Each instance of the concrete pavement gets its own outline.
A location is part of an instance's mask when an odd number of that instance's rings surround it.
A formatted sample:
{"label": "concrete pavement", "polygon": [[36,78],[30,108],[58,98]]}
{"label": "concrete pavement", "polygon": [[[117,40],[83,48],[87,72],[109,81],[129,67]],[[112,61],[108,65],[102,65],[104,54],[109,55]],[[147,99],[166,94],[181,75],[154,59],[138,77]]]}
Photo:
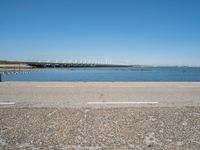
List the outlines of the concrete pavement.
{"label": "concrete pavement", "polygon": [[14,107],[80,107],[114,107],[139,106],[153,106],[166,107],[189,106],[200,106],[200,83],[171,83],[167,82],[163,83],[158,82],[158,83],[153,82],[147,83],[132,82],[124,83],[108,83],[110,82],[104,83],[101,82],[97,83],[73,83],[75,82],[68,83],[64,83],[60,82],[50,83],[32,82],[30,83],[26,82],[22,83],[18,82],[17,83],[11,82],[0,83],[0,107],[10,107],[10,105],[1,105],[1,103],[15,103]]}

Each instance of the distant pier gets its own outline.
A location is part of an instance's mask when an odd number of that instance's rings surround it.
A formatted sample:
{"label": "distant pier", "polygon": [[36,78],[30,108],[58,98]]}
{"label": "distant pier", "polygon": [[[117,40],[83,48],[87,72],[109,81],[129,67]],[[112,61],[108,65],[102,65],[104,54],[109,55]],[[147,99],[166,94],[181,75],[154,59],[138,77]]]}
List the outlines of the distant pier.
{"label": "distant pier", "polygon": [[0,68],[2,68],[2,66],[7,69],[9,69],[7,68],[18,70],[16,69],[39,68],[60,68],[77,67],[130,67],[133,65],[118,64],[114,64],[106,62],[98,62],[80,61],[76,61],[60,62],[54,61],[56,62],[42,61],[5,61],[6,63],[1,65]]}

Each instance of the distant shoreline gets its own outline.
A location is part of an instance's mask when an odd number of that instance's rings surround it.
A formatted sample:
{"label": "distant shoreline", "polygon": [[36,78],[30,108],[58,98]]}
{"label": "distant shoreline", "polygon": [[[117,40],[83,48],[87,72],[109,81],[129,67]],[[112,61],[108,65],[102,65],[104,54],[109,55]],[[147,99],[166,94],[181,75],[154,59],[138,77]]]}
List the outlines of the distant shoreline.
{"label": "distant shoreline", "polygon": [[13,69],[11,70],[16,69],[29,69],[33,68],[33,67],[26,64],[0,64],[0,70],[6,70]]}
{"label": "distant shoreline", "polygon": [[[56,67],[56,65],[61,64],[61,66],[64,64],[69,64],[69,66],[66,66],[64,67],[63,68],[73,67],[104,67],[125,67],[142,68],[160,68],[158,67],[167,68],[200,68],[200,66],[184,65],[151,65],[133,64],[126,65],[118,64],[98,64],[92,64],[90,65],[86,63],[84,64],[83,62],[82,66],[81,65],[81,62],[77,63],[79,65],[75,65],[77,64],[73,62],[64,63],[60,62],[39,62],[19,61],[1,60],[0,61],[0,69],[3,68],[15,68],[20,66],[22,68],[51,68],[53,67],[48,67],[48,65],[52,64],[54,64],[57,69],[58,68],[62,68],[63,67],[58,67]],[[44,67],[45,66],[41,67],[40,65],[37,64],[49,64],[46,66]],[[37,65],[32,65],[34,63]]]}

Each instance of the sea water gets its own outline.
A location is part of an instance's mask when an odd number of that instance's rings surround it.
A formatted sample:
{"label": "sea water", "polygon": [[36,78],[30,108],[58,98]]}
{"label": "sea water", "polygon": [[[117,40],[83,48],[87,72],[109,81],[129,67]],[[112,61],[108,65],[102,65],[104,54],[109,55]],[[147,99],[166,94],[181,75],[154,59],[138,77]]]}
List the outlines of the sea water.
{"label": "sea water", "polygon": [[29,73],[25,72],[16,74],[4,75],[2,77],[2,81],[39,81],[43,82],[48,81],[52,81],[57,82],[55,81],[64,82],[100,82],[129,82],[134,81],[143,82],[141,81],[148,82],[174,82],[172,81],[181,82],[199,82],[200,80],[200,67],[123,67],[115,68],[117,67],[111,68],[98,68],[92,67],[94,68],[75,68],[53,69],[43,69],[39,71],[30,71]]}

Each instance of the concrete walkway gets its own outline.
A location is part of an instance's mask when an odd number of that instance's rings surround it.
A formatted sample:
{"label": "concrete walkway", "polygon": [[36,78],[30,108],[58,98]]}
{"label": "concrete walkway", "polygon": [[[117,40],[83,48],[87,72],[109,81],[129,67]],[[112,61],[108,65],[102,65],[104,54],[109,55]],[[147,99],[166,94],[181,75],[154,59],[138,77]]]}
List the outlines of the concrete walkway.
{"label": "concrete walkway", "polygon": [[167,83],[169,82],[161,83],[160,82],[156,83],[151,82],[145,83],[138,83],[134,82],[122,83],[117,82],[115,83],[101,83],[103,82],[95,83],[72,83],[52,83],[44,82],[46,83],[29,82],[31,83],[25,82],[18,83],[10,82],[5,82],[0,84],[0,107],[11,107],[12,104],[15,107],[53,107],[76,107],[80,108],[85,107],[125,107],[129,106],[133,107],[142,106],[151,106],[167,107],[190,106],[200,106],[200,82],[194,83]]}

